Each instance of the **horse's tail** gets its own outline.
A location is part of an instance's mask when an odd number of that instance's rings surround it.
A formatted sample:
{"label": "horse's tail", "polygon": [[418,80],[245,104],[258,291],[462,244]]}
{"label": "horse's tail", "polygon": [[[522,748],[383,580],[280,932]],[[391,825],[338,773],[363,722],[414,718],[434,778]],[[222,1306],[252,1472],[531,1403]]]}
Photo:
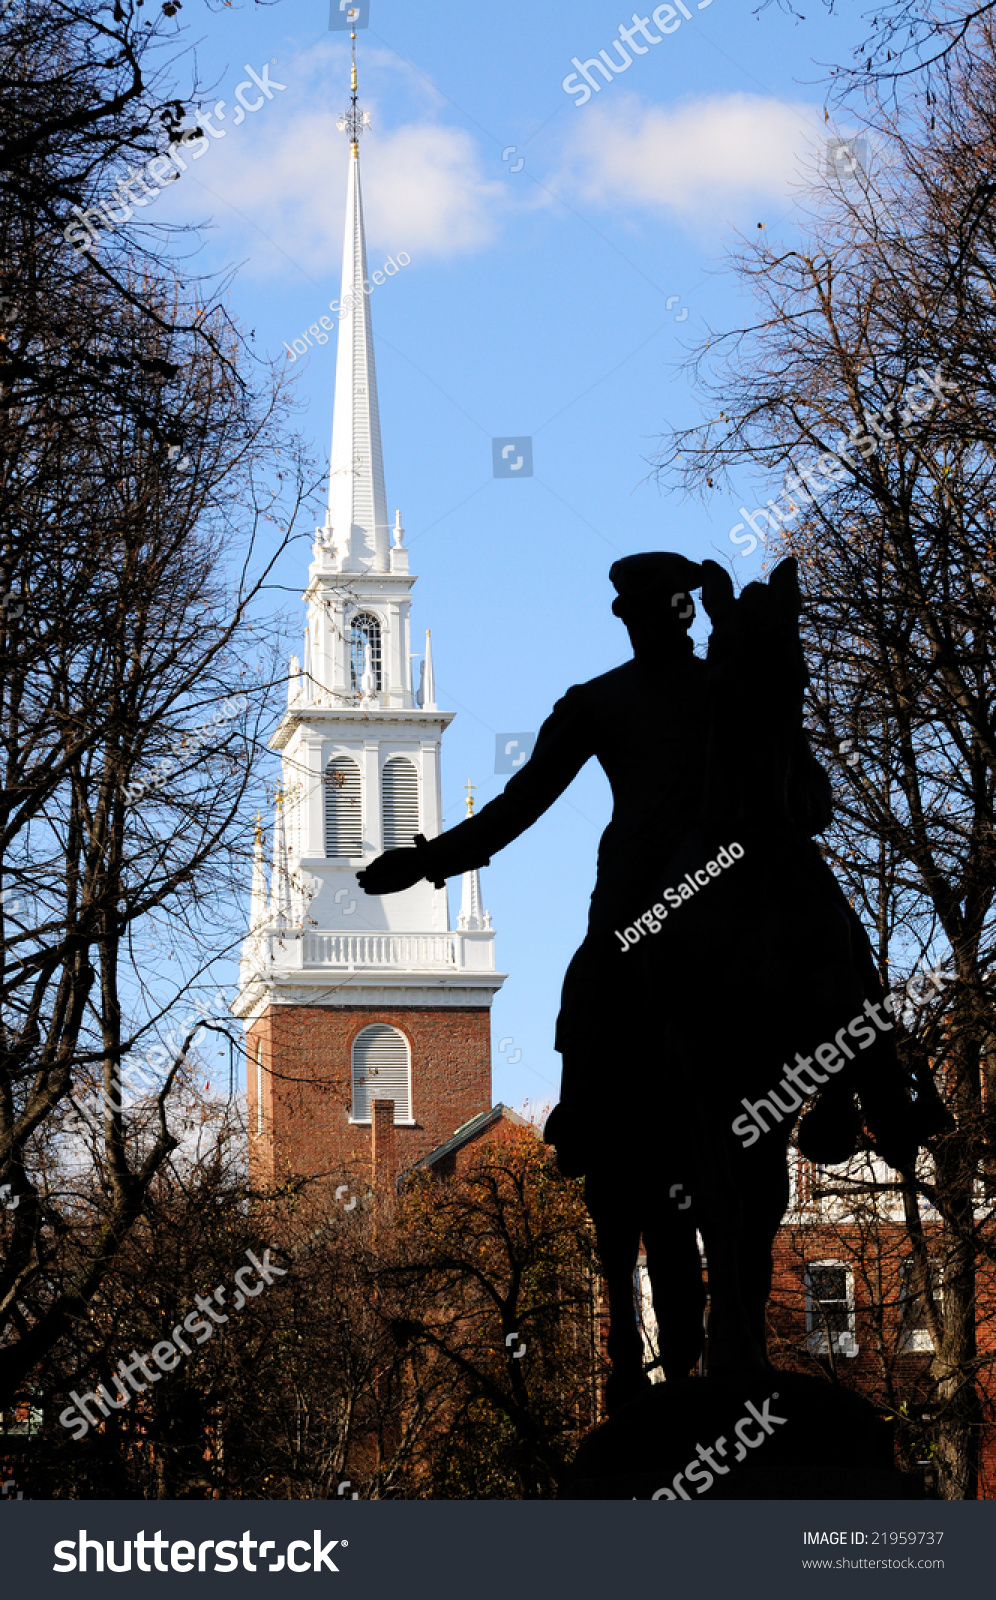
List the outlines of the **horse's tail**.
{"label": "horse's tail", "polygon": [[[848,917],[853,967],[860,984],[861,1011],[847,1032],[859,1045],[844,1072],[821,1092],[799,1127],[799,1147],[806,1158],[826,1164],[838,1164],[854,1153],[863,1122],[867,1124],[876,1151],[895,1169],[911,1170],[918,1149],[938,1129],[924,1096],[911,1097],[911,1080],[900,1059],[897,1043],[898,1017],[880,979],[868,936],[861,922],[827,868],[827,880],[833,883],[839,904]],[[854,1101],[855,1092],[860,1102],[860,1115]]]}

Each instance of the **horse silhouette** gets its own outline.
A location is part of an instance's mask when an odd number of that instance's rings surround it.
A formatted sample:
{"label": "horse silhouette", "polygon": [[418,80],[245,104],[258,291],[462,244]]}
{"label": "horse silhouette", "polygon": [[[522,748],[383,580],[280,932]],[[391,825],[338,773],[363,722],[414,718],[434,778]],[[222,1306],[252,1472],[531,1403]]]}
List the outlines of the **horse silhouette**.
{"label": "horse silhouette", "polygon": [[[667,1377],[686,1376],[703,1349],[704,1288],[697,1233],[705,1244],[710,1280],[709,1372],[765,1367],[765,1305],[770,1291],[772,1242],[788,1201],[786,1147],[798,1110],[825,1085],[800,1127],[800,1145],[813,1160],[843,1161],[867,1120],[880,1151],[894,1165],[909,1166],[918,1145],[913,1113],[896,1060],[892,1019],[879,1007],[883,997],[868,939],[812,838],[831,821],[830,782],[809,748],[802,721],[807,672],[799,634],[800,601],[794,560],[782,561],[766,584],[750,583],[738,598],[723,568],[661,553],[624,558],[609,573],[620,594],[613,607],[629,629],[635,660],[567,693],[543,725],[530,760],[480,813],[437,839],[386,853],[357,876],[367,893],[391,893],[425,877],[436,883],[487,860],[545,811],[593,754],[613,785],[614,813],[600,847],[588,932],[566,975],[556,1039],[564,1060],[561,1097],[544,1130],[565,1173],[583,1175],[609,1297],[610,1410],[649,1383],[634,1303],[634,1273],[642,1237],[655,1307],[661,1364]],[[713,627],[705,663],[691,654],[689,590],[699,587]],[[837,1039],[839,1065],[809,1074],[796,1063]]]}
{"label": "horse silhouette", "polygon": [[[800,1146],[814,1161],[842,1161],[853,1152],[863,1119],[870,1122],[877,1148],[894,1166],[909,1168],[919,1136],[894,1047],[895,1032],[865,933],[811,836],[831,821],[830,783],[809,749],[803,726],[803,697],[808,677],[798,631],[799,595],[794,560],[777,566],[768,584],[750,584],[736,600],[727,574],[713,562],[703,562],[702,600],[713,624],[706,666],[706,748],[699,815],[643,898],[644,923],[628,953],[607,939],[603,965],[609,982],[613,963],[632,963],[626,993],[639,995],[639,1010],[629,1018],[627,1047],[646,1067],[634,1114],[606,1126],[602,1160],[586,1172],[586,1198],[596,1229],[610,1303],[611,1410],[648,1383],[634,1306],[633,1273],[643,1236],[665,1377],[685,1377],[702,1352],[704,1291],[696,1232],[701,1233],[710,1272],[709,1373],[765,1368],[765,1308],[771,1287],[771,1246],[789,1199],[786,1149],[799,1109],[818,1094],[799,1131]],[[834,1068],[811,1067],[817,1046]]]}

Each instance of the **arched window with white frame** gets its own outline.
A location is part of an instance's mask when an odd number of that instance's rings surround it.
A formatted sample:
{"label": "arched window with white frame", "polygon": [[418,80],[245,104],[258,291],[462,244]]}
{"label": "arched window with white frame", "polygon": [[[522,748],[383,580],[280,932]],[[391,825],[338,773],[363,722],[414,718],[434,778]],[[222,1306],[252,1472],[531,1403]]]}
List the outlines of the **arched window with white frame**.
{"label": "arched window with white frame", "polygon": [[373,689],[380,692],[382,686],[382,641],[381,624],[375,616],[364,611],[353,616],[350,626],[350,677],[352,691],[360,692],[368,652],[373,678]]}
{"label": "arched window with white frame", "polygon": [[397,756],[388,760],[383,768],[382,781],[383,845],[385,849],[409,847],[413,844],[415,833],[419,831],[419,803],[418,772],[414,763],[406,757]]}
{"label": "arched window with white frame", "polygon": [[362,797],[360,767],[350,756],[337,755],[328,762],[324,776],[324,840],[326,857],[342,857],[362,855]]}
{"label": "arched window with white frame", "polygon": [[400,1030],[388,1024],[376,1023],[361,1030],[353,1041],[351,1066],[352,1084],[352,1107],[350,1117],[351,1122],[371,1122],[373,1101],[387,1099],[394,1101],[394,1123],[411,1123],[411,1067],[408,1041]]}

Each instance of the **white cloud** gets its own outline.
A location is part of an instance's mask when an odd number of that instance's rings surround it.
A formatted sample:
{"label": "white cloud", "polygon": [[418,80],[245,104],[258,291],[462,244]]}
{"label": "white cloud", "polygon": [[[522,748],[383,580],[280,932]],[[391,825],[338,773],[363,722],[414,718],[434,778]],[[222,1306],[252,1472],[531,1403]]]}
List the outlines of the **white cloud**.
{"label": "white cloud", "polygon": [[673,107],[647,106],[631,93],[585,107],[569,136],[557,184],[585,200],[603,205],[661,207],[698,222],[711,218],[726,222],[729,211],[741,213],[747,203],[790,199],[792,182],[799,179],[806,151],[819,137],[823,109],[737,92],[691,100]]}
{"label": "white cloud", "polygon": [[[307,80],[287,73],[288,89],[236,127],[231,124],[171,190],[170,218],[212,216],[223,231],[226,257],[246,256],[246,272],[253,277],[285,277],[290,260],[324,283],[340,261],[349,144],[332,111],[312,109],[329,97],[313,88],[317,62],[309,60]],[[438,121],[423,93],[414,118],[390,129],[369,95],[363,99],[372,117],[372,131],[362,139],[361,169],[369,259],[406,249],[414,259],[476,251],[494,237],[499,209],[507,204],[507,187],[498,179],[485,179],[477,145],[470,133]]]}

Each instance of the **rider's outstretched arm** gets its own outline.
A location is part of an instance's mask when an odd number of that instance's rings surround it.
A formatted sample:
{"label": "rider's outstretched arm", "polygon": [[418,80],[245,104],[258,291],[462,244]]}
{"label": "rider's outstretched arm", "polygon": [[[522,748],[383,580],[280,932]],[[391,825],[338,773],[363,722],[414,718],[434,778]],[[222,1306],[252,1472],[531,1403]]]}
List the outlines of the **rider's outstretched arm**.
{"label": "rider's outstretched arm", "polygon": [[594,751],[595,721],[582,688],[571,688],[557,704],[540,729],[532,755],[520,771],[514,774],[501,794],[482,808],[481,812],[432,840],[418,840],[416,848],[387,851],[357,875],[359,884],[370,894],[392,893],[426,877],[441,888],[447,878],[470,869],[487,865],[492,855],[525,831],[565,790]]}

